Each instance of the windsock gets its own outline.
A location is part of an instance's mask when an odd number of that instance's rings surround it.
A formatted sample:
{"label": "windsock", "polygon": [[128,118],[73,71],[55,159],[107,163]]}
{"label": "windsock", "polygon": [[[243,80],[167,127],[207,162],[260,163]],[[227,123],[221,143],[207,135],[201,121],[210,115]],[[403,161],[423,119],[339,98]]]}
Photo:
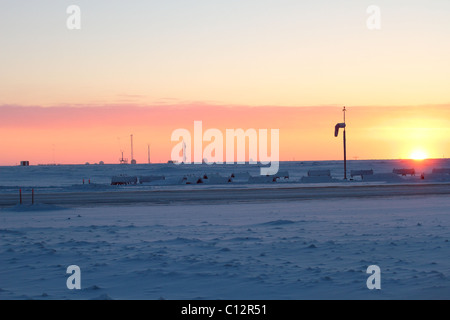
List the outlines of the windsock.
{"label": "windsock", "polygon": [[345,128],[346,126],[346,124],[344,123],[338,123],[335,127],[335,137],[338,137],[339,129],[341,128]]}

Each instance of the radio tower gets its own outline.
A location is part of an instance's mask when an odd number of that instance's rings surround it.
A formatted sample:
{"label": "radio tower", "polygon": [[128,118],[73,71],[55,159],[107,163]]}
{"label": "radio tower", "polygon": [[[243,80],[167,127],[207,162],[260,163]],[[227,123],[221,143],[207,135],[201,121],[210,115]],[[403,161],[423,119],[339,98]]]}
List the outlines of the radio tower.
{"label": "radio tower", "polygon": [[150,145],[148,145],[148,164],[151,164],[150,157]]}
{"label": "radio tower", "polygon": [[183,164],[186,164],[186,159],[187,161],[186,154],[186,143],[184,142],[184,138],[183,141]]}
{"label": "radio tower", "polygon": [[134,159],[133,150],[133,135],[131,135],[131,164],[136,164],[136,160]]}

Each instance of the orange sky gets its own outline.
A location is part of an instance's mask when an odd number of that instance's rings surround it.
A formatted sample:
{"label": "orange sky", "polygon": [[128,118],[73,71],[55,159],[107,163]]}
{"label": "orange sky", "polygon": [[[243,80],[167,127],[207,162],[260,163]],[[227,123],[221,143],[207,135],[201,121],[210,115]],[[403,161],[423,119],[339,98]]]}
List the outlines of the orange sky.
{"label": "orange sky", "polygon": [[[130,105],[95,107],[96,106],[50,108],[9,106],[0,106],[0,147],[3,152],[0,165],[14,165],[26,159],[33,164],[50,163],[73,164],[96,163],[100,161],[117,164],[123,150],[125,157],[130,158],[130,134],[134,134],[134,154],[138,163],[147,163],[147,145],[151,144],[151,162],[167,162],[176,143],[171,141],[171,134],[175,129],[184,128],[193,132],[194,121],[203,121],[203,132],[210,128],[220,129],[225,135],[225,129],[280,129],[280,160],[333,160],[342,158],[342,137],[334,138],[334,125],[342,120],[342,107],[274,107],[221,106],[197,103],[189,105],[140,106]],[[449,157],[450,153],[450,105],[435,106],[395,107],[348,107],[347,119],[348,159],[379,159],[408,158],[420,149],[431,158]]]}

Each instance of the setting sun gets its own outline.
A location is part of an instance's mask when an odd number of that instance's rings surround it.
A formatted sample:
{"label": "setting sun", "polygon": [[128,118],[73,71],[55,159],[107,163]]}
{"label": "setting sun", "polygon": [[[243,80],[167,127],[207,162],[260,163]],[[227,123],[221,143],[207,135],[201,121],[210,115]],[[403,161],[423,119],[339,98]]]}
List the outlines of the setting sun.
{"label": "setting sun", "polygon": [[414,160],[424,160],[428,158],[428,156],[426,152],[422,150],[414,150],[416,151],[412,152],[410,158]]}

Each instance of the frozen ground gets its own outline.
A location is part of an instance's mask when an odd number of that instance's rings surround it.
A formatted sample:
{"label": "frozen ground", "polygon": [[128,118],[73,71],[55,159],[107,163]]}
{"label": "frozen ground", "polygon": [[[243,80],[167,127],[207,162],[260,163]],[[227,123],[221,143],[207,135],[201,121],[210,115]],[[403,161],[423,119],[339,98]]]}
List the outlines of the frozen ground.
{"label": "frozen ground", "polygon": [[[289,172],[289,179],[275,182],[237,180],[230,183],[179,184],[180,178],[187,175],[229,176],[233,173],[249,172],[253,177],[259,174],[259,166],[179,166],[163,164],[130,166],[114,165],[0,167],[0,299],[294,299],[450,299],[450,174],[431,175],[433,168],[450,168],[449,159],[418,162],[402,160],[376,161],[349,161],[349,170],[375,170],[374,179],[343,181],[342,162],[337,161],[281,163],[280,170]],[[164,175],[167,180],[129,186],[111,186],[111,176],[120,175]],[[81,269],[82,291],[69,291],[66,286],[66,268],[77,264]],[[370,264],[381,267],[382,291],[371,291],[366,288],[367,268]],[[322,183],[305,183],[302,179],[310,170],[330,170],[333,180]],[[394,168],[415,168],[418,175],[403,177],[391,175]],[[23,191],[23,205],[19,206],[18,189]],[[35,191],[35,205],[31,206],[31,188]]]}
{"label": "frozen ground", "polygon": [[[450,196],[445,195],[427,195],[360,198],[327,198],[323,199],[240,203],[230,203],[162,205],[98,206],[63,209],[49,205],[25,206],[0,209],[0,299],[279,299],[450,299]],[[66,286],[66,267],[77,264],[81,269],[82,291],[69,291]],[[381,269],[381,291],[369,291],[366,286],[368,265],[378,265]]]}
{"label": "frozen ground", "polygon": [[[172,204],[176,202],[216,201],[275,200],[286,200],[311,198],[359,196],[388,196],[399,192],[411,195],[440,194],[443,188],[449,189],[450,174],[432,174],[433,169],[442,168],[450,170],[450,159],[437,159],[423,161],[397,160],[348,161],[348,181],[343,180],[343,161],[297,162],[280,162],[280,178],[273,182],[271,177],[261,177],[259,165],[176,165],[162,164],[120,165],[82,165],[11,167],[0,167],[0,207],[10,207],[19,203],[19,190],[22,190],[24,204],[30,204],[32,199],[31,194],[34,189],[36,203],[62,205],[118,204],[155,203]],[[132,177],[164,177],[164,179],[135,185],[111,186],[112,177],[121,175]],[[400,176],[392,173],[393,169],[415,169],[416,176]],[[362,177],[351,177],[349,173],[354,170],[373,170],[374,175]],[[332,177],[307,177],[309,170],[329,171]],[[341,187],[357,187],[342,191]],[[403,188],[388,189],[402,184]],[[196,183],[200,177],[202,183]],[[283,178],[288,173],[289,179]]]}
{"label": "frozen ground", "polygon": [[[167,178],[163,181],[156,181],[150,184],[134,187],[140,189],[178,185],[181,178],[186,175],[194,175],[199,176],[204,174],[215,173],[227,178],[233,173],[249,172],[251,176],[258,176],[261,168],[257,165],[191,165],[157,164],[139,164],[137,165],[75,165],[18,167],[20,166],[0,167],[0,193],[11,192],[16,192],[18,188],[33,188],[49,189],[57,191],[64,190],[74,190],[81,189],[83,178],[87,186],[89,180],[98,188],[118,190],[123,188],[110,186],[111,177],[123,174],[131,176],[143,176],[161,175]],[[436,181],[444,179],[450,182],[450,176],[434,176],[430,175],[434,168],[450,168],[450,159],[432,159],[423,161],[401,160],[354,160],[348,161],[348,176],[352,170],[373,170],[376,175],[381,174],[392,173],[393,169],[413,168],[417,171],[415,177],[403,177],[396,181],[413,182],[419,180],[421,173],[425,173],[426,180]],[[304,162],[280,162],[280,172],[288,172],[290,177],[286,183],[300,183],[302,178],[307,175],[309,170],[329,170],[333,179],[343,180],[343,161],[306,161]],[[386,177],[378,177],[377,182],[396,182],[394,181],[386,181]],[[234,182],[233,184],[242,185],[242,183]]]}

